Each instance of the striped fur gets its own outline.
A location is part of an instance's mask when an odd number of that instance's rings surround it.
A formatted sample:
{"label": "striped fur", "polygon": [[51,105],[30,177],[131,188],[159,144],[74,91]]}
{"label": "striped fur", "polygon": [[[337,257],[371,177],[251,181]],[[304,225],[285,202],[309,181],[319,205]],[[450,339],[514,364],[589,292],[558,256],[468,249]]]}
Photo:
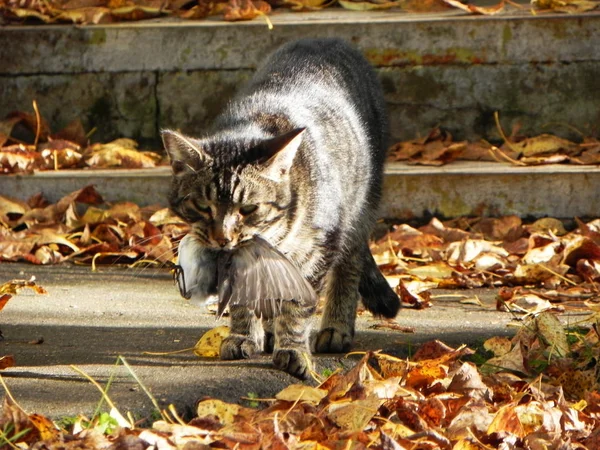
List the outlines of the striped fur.
{"label": "striped fur", "polygon": [[[261,237],[289,258],[318,292],[326,296],[327,303],[314,349],[319,352],[345,352],[351,347],[357,304],[361,295],[367,308],[376,314],[393,317],[399,309],[399,301],[377,268],[368,248],[368,239],[375,220],[382,187],[382,173],[387,143],[387,122],[383,97],[373,70],[359,53],[340,39],[303,39],[284,46],[272,55],[221,115],[204,137],[191,138],[172,131],[164,131],[163,137],[174,171],[170,202],[172,210],[191,223],[194,238],[210,251],[220,248],[231,249],[256,236]],[[260,348],[274,352],[273,359],[278,367],[300,377],[308,374],[308,313],[290,303],[274,321],[260,325],[254,315],[244,311],[231,311],[233,336],[222,345],[221,356],[225,359],[248,357]]]}

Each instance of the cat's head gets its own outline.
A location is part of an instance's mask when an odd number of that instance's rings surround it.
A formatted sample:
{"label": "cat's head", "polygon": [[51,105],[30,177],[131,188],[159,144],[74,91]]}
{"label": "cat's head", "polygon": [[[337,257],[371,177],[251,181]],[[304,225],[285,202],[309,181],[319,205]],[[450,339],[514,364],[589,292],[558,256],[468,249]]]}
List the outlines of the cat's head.
{"label": "cat's head", "polygon": [[296,129],[288,133],[269,139],[229,139],[225,137],[194,139],[173,131],[163,131],[162,135],[165,148],[170,158],[173,171],[172,189],[169,199],[171,209],[192,226],[192,231],[204,246],[217,249],[232,249],[258,235],[266,237],[286,226],[287,211],[294,206],[293,193],[290,184],[290,175],[295,157],[302,141],[303,129]]}

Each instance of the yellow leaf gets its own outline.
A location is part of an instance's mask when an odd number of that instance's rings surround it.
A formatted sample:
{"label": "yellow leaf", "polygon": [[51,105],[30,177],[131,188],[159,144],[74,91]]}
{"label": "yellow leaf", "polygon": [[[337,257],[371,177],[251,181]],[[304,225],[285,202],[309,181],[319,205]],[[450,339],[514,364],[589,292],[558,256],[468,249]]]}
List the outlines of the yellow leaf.
{"label": "yellow leaf", "polygon": [[395,7],[400,6],[401,2],[399,1],[395,1],[383,3],[359,2],[344,0],[338,0],[339,3],[343,8],[356,11],[363,11],[374,10],[389,9]]}
{"label": "yellow leaf", "polygon": [[217,399],[208,399],[198,403],[197,410],[197,414],[198,418],[210,417],[212,416],[216,417],[222,425],[228,425],[232,424],[241,407],[235,404],[230,404]]}
{"label": "yellow leaf", "polygon": [[497,357],[502,356],[510,352],[512,346],[511,342],[508,338],[504,337],[497,336],[489,339],[485,341],[483,345],[486,351],[491,351]]}
{"label": "yellow leaf", "polygon": [[385,421],[381,427],[381,430],[388,434],[396,437],[405,438],[414,434],[414,431],[401,423],[396,423],[389,421]]}
{"label": "yellow leaf", "polygon": [[437,280],[442,279],[451,278],[455,271],[450,266],[443,262],[437,262],[425,265],[407,269],[408,273],[422,280],[428,279]]}
{"label": "yellow leaf", "polygon": [[41,440],[49,440],[58,436],[58,431],[56,427],[52,421],[44,416],[37,414],[29,414],[29,419],[33,424],[38,431],[40,436]]}
{"label": "yellow leaf", "polygon": [[543,134],[541,135],[526,139],[520,142],[511,144],[511,148],[519,152],[525,157],[551,153],[556,153],[560,151],[569,152],[578,148],[578,145],[570,141],[548,134]]}
{"label": "yellow leaf", "polygon": [[487,435],[498,432],[514,434],[519,437],[525,437],[525,432],[523,426],[519,420],[519,416],[515,410],[515,406],[511,403],[500,408],[487,430]]}
{"label": "yellow leaf", "polygon": [[287,5],[291,7],[292,10],[298,11],[319,10],[324,8],[328,6],[333,2],[330,0],[284,0],[282,5]]}
{"label": "yellow leaf", "polygon": [[523,363],[523,354],[520,345],[515,345],[511,351],[499,357],[492,358],[486,362],[486,366],[492,369],[497,371],[504,370],[511,370],[527,374],[528,372]]}
{"label": "yellow leaf", "polygon": [[566,357],[569,353],[569,347],[565,331],[560,321],[556,316],[549,312],[542,312],[535,320],[538,331],[546,344],[552,348],[552,353],[561,357]]}
{"label": "yellow leaf", "polygon": [[194,352],[198,357],[214,358],[219,356],[220,347],[223,340],[230,335],[230,328],[227,326],[219,326],[208,331],[203,335],[194,347]]}
{"label": "yellow leaf", "polygon": [[275,397],[279,400],[294,402],[299,401],[307,402],[317,404],[328,394],[327,390],[312,387],[299,384],[292,384],[278,393]]}
{"label": "yellow leaf", "polygon": [[364,430],[373,417],[377,414],[379,408],[386,400],[380,399],[376,396],[372,396],[362,400],[350,401],[346,400],[338,402],[334,402],[329,405],[328,410],[327,417],[340,427],[348,431],[359,432]]}
{"label": "yellow leaf", "polygon": [[592,10],[598,8],[598,2],[586,0],[532,0],[532,4],[539,9],[550,9],[554,11],[570,13],[579,13]]}

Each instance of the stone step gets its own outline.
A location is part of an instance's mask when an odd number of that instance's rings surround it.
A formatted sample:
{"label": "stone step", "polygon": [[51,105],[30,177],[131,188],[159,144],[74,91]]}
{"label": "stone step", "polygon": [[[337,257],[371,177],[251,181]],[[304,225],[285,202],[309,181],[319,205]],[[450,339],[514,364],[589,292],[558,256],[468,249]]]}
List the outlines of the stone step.
{"label": "stone step", "polygon": [[[516,15],[478,16],[452,14],[408,14],[394,11],[352,12],[333,8],[311,13],[276,12],[270,18],[274,26],[270,31],[263,19],[233,24],[215,20],[181,22],[168,19],[94,26],[0,26],[0,118],[12,110],[31,110],[32,101],[37,100],[42,114],[56,131],[75,118],[81,118],[86,129],[97,128],[94,140],[103,142],[124,136],[140,140],[143,146],[157,147],[160,128],[174,128],[190,134],[199,134],[269,51],[290,40],[305,36],[337,36],[353,42],[375,66],[383,85],[390,113],[393,139],[403,140],[426,134],[433,126],[442,125],[460,139],[499,139],[492,112],[499,111],[503,127],[508,130],[519,121],[523,135],[570,130],[563,126],[548,127],[552,122],[572,125],[588,136],[599,133],[600,13],[531,15],[528,10]],[[382,216],[408,218],[436,214],[448,217],[470,214],[571,217],[600,216],[598,167],[566,166],[514,167],[504,163],[455,163],[438,168],[388,164]],[[41,172],[33,175],[0,176],[0,194],[24,198],[42,190],[52,201],[87,184],[95,184],[110,201],[129,200],[143,204],[164,202],[169,176],[168,167],[151,170],[129,170]]]}
{"label": "stone step", "polygon": [[[495,216],[513,214],[523,217],[539,217],[550,216],[560,218],[585,217],[600,217],[600,167],[592,166],[551,165],[525,167],[493,162],[459,162],[440,167],[413,166],[400,163],[389,163],[386,168],[384,195],[381,210],[381,217],[405,219],[425,217],[433,215],[441,217],[455,217],[463,215],[488,215]],[[0,194],[10,196],[24,200],[41,191],[52,203],[71,192],[90,184],[94,185],[108,202],[132,201],[142,205],[157,204],[166,205],[166,197],[169,187],[170,167],[160,167],[154,169],[49,171],[26,175],[12,175],[0,176]]]}
{"label": "stone step", "polygon": [[576,127],[586,134],[597,133],[600,98],[600,12],[581,14],[531,14],[528,8],[516,15],[476,16],[455,12],[443,14],[409,14],[397,11],[359,12],[333,8],[316,12],[298,13],[278,9],[270,18],[274,26],[270,30],[263,19],[229,24],[219,19],[185,22],[167,19],[93,26],[0,26],[0,117],[13,110],[31,110],[32,101],[36,99],[42,114],[56,130],[79,117],[87,129],[97,128],[94,138],[100,142],[126,136],[158,147],[159,128],[173,128],[192,134],[200,133],[269,51],[290,40],[306,36],[338,36],[354,43],[377,69],[383,85],[390,112],[393,138],[407,140],[440,124],[462,139],[498,138],[492,112],[499,111],[506,129],[519,120],[524,134],[540,134],[548,123],[559,121]]}

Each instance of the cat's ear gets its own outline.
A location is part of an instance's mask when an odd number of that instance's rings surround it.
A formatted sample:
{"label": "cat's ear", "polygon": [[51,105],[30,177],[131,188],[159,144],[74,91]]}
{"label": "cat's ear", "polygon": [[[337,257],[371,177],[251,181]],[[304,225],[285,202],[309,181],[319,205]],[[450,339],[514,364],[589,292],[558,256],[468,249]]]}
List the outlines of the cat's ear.
{"label": "cat's ear", "polygon": [[303,139],[305,128],[298,128],[289,132],[266,141],[261,144],[265,157],[268,158],[263,164],[263,173],[266,177],[275,181],[280,181],[289,173],[294,159]]}
{"label": "cat's ear", "polygon": [[181,134],[171,130],[163,130],[161,133],[164,146],[170,158],[173,173],[177,175],[189,170],[196,171],[212,159],[199,145],[189,138]]}

